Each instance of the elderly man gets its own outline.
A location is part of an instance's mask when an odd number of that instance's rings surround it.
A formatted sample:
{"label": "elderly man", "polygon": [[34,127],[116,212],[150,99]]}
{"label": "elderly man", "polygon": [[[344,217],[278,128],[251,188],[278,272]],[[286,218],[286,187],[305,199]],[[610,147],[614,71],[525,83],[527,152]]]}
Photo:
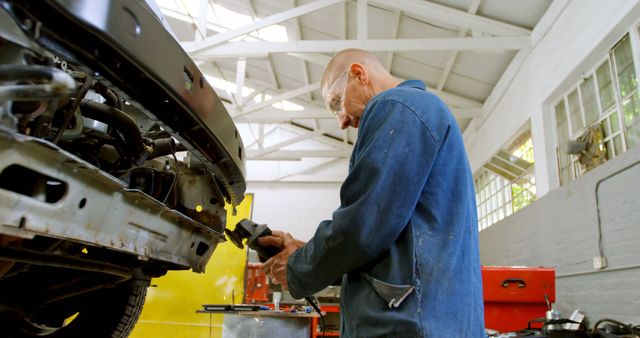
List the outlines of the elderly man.
{"label": "elderly man", "polygon": [[328,110],[336,116],[342,128],[359,128],[358,138],[351,157],[348,176],[341,187],[341,206],[333,212],[332,219],[320,223],[313,237],[307,244],[296,240],[286,233],[274,232],[274,236],[261,239],[260,244],[277,246],[283,250],[263,264],[263,269],[286,287],[294,298],[310,296],[342,277],[341,302],[341,337],[421,337],[456,338],[484,336],[482,285],[479,260],[476,207],[473,181],[460,132],[450,111],[438,97],[426,91],[423,81],[411,80],[400,83],[387,72],[372,53],[350,48],[340,52],[332,59],[322,77],[322,93]]}

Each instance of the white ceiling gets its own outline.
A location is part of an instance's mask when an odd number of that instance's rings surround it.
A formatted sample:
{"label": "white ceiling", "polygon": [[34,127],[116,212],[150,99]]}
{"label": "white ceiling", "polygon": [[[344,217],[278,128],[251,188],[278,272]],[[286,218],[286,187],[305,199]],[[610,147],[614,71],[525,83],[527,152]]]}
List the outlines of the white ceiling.
{"label": "white ceiling", "polygon": [[[421,79],[447,103],[464,133],[474,119],[479,121],[508,84],[516,68],[533,44],[532,33],[553,0],[431,0],[156,0],[177,38],[206,74],[237,124],[247,148],[249,180],[264,181],[341,181],[346,173],[346,161],[357,134],[356,130],[340,131],[334,118],[324,111],[318,87],[324,67],[337,50],[353,47],[372,50],[397,79]],[[247,88],[237,91],[237,84]]]}

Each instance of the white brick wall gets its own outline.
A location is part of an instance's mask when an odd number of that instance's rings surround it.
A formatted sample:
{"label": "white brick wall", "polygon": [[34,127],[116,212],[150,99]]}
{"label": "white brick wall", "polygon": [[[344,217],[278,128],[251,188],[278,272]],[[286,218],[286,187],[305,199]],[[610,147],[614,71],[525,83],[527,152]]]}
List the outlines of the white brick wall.
{"label": "white brick wall", "polygon": [[[516,214],[510,216],[480,233],[481,257],[483,265],[509,265],[548,266],[556,268],[556,284],[557,304],[562,313],[567,316],[578,307],[588,316],[592,323],[601,318],[610,318],[629,323],[640,324],[640,149],[635,149],[593,170],[567,186],[556,189]],[[605,270],[593,270],[592,258],[598,256],[598,226],[595,195],[597,182],[602,180],[598,189],[604,253],[609,265]]]}

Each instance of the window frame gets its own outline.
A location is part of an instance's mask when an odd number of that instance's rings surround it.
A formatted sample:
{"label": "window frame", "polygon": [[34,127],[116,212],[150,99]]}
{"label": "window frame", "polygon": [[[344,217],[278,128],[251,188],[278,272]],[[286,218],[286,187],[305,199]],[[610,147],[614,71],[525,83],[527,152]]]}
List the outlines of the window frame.
{"label": "window frame", "polygon": [[[528,162],[532,164],[518,176],[513,179],[506,178],[486,167],[482,167],[474,176],[474,186],[476,193],[476,201],[478,224],[478,230],[481,231],[524,208],[532,203],[531,201],[518,208],[514,205],[514,200],[520,196],[526,195],[529,196],[534,195],[534,201],[537,197],[535,179],[535,167],[533,162]],[[531,152],[531,158],[534,158],[533,140],[530,135],[525,140],[509,150],[505,149],[505,151],[524,160],[524,156],[515,155],[515,149],[520,149],[528,143],[531,143],[530,149],[527,149],[527,153]],[[518,194],[514,195],[513,190],[515,185],[523,187],[523,191]],[[522,184],[518,182],[524,179],[527,180],[528,184]]]}
{"label": "window frame", "polygon": [[[606,120],[607,129],[602,143],[606,148],[609,141],[612,152],[607,148],[607,162],[628,151],[628,144],[626,128],[624,121],[623,101],[632,99],[633,95],[640,95],[640,57],[638,53],[640,38],[640,26],[634,26],[633,30],[627,32],[613,45],[607,51],[579,80],[568,88],[565,92],[552,102],[552,114],[551,118],[556,152],[556,172],[561,186],[569,182],[563,182],[562,170],[560,156],[564,156],[559,137],[557,114],[557,107],[562,101],[566,120],[568,140],[574,140],[585,132],[587,128],[597,124],[601,124]],[[623,98],[620,91],[620,80],[618,74],[618,66],[615,60],[614,50],[627,38],[631,47],[632,59],[632,64],[636,78],[636,88]],[[598,118],[592,123],[588,125],[583,101],[582,84],[592,75],[595,88],[595,99],[598,110]],[[603,111],[601,91],[600,85],[601,81],[597,71],[607,62],[611,78],[611,84],[614,102],[607,110]],[[570,109],[569,96],[575,91],[578,98],[578,110],[583,126],[580,130],[574,130],[574,121]],[[575,180],[585,173],[580,164],[576,155],[566,154],[569,158],[569,181]],[[614,134],[610,134],[611,126],[609,118],[617,112],[617,130]],[[615,140],[619,135],[621,140],[621,150],[619,153],[615,148]]]}

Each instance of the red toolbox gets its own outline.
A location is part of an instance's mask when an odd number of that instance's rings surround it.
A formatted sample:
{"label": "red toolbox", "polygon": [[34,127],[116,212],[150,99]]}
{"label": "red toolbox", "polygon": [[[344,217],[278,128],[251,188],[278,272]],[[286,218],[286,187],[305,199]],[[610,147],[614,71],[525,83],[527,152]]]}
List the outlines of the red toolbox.
{"label": "red toolbox", "polygon": [[[527,328],[529,321],[538,318],[544,318],[547,307],[545,296],[546,295],[550,303],[555,302],[555,272],[553,268],[527,267],[483,266],[482,271],[485,315],[485,327],[502,332],[517,331]],[[539,324],[533,327],[540,327]]]}
{"label": "red toolbox", "polygon": [[266,275],[261,269],[261,264],[257,263],[247,263],[247,266],[245,274],[245,293],[243,303],[248,304],[258,302],[265,302],[269,301],[268,295],[269,283],[268,285]]}

